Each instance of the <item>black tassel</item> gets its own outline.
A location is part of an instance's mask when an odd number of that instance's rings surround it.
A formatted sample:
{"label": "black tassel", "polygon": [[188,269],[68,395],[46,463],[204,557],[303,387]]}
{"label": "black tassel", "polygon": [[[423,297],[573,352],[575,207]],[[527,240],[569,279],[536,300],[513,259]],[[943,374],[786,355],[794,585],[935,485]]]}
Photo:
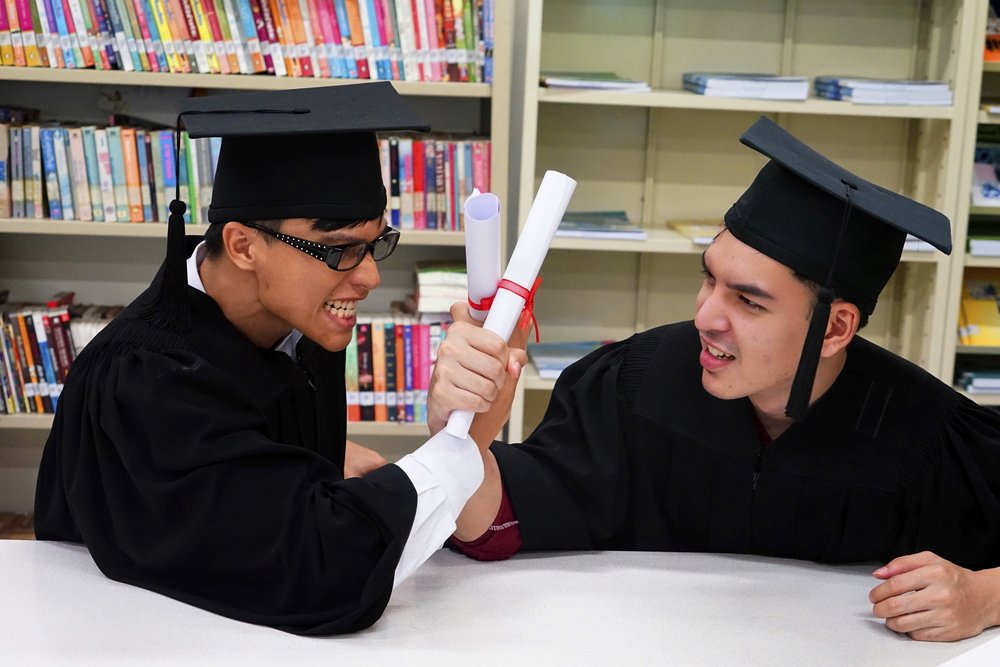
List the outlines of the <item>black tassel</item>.
{"label": "black tassel", "polygon": [[803,419],[808,409],[830,312],[834,294],[832,289],[822,286],[819,291],[819,300],[813,311],[796,374],[794,378],[785,411],[785,415],[796,421]]}
{"label": "black tassel", "polygon": [[186,331],[190,325],[190,312],[187,299],[186,245],[184,216],[187,206],[181,199],[174,199],[169,206],[170,215],[168,221],[167,250],[163,268],[161,289],[151,313],[151,319],[157,325],[179,332]]}

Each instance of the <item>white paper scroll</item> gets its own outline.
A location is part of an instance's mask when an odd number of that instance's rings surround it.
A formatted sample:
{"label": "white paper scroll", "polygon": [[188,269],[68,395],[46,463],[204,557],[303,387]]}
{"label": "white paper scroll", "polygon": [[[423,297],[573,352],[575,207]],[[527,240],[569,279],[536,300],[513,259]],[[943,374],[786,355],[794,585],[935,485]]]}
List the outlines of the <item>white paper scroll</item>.
{"label": "white paper scroll", "polygon": [[[480,304],[485,298],[493,297],[500,279],[500,201],[493,193],[481,194],[478,189],[474,189],[464,206],[464,224],[466,244],[466,260],[469,300]],[[480,321],[485,321],[488,310],[476,310],[470,306],[470,315]]]}
{"label": "white paper scroll", "polygon": [[[567,176],[556,171],[546,171],[520,234],[516,246],[502,278],[528,289],[532,288],[557,227],[565,212],[577,183]],[[505,289],[499,289],[497,293],[483,327],[497,334],[506,341],[510,336],[520,316],[525,298]],[[466,439],[474,416],[473,411],[456,411],[451,413],[445,432],[457,438]]]}

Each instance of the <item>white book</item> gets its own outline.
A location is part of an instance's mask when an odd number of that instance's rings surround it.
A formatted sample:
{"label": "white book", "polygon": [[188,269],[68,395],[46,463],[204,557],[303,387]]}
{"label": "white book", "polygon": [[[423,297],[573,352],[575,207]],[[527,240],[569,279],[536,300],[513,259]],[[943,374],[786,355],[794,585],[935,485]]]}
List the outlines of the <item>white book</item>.
{"label": "white book", "polygon": [[117,222],[114,186],[108,142],[107,131],[103,128],[95,130],[95,141],[97,156],[99,182],[104,218],[106,222]]}

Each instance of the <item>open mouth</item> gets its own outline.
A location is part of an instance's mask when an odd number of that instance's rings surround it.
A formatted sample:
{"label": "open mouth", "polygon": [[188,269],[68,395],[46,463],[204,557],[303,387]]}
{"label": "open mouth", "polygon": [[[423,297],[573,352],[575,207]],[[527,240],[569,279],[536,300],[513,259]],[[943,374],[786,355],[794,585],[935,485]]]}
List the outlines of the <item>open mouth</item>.
{"label": "open mouth", "polygon": [[357,307],[357,301],[351,300],[330,300],[325,303],[325,308],[330,315],[343,319],[350,319],[356,317]]}
{"label": "open mouth", "polygon": [[722,360],[734,360],[736,356],[730,355],[719,349],[711,345],[707,344],[705,348],[707,352],[717,359]]}

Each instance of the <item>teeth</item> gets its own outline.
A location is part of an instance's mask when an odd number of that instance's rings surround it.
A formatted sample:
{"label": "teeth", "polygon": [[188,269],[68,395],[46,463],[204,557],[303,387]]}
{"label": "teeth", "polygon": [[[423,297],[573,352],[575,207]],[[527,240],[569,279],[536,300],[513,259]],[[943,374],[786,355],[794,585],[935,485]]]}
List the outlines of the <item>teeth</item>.
{"label": "teeth", "polygon": [[727,354],[721,350],[720,350],[709,345],[708,344],[707,349],[711,354],[717,358],[722,359],[735,359],[735,357]]}
{"label": "teeth", "polygon": [[325,303],[325,307],[334,315],[343,318],[348,318],[356,315],[357,301],[346,301],[334,300]]}

